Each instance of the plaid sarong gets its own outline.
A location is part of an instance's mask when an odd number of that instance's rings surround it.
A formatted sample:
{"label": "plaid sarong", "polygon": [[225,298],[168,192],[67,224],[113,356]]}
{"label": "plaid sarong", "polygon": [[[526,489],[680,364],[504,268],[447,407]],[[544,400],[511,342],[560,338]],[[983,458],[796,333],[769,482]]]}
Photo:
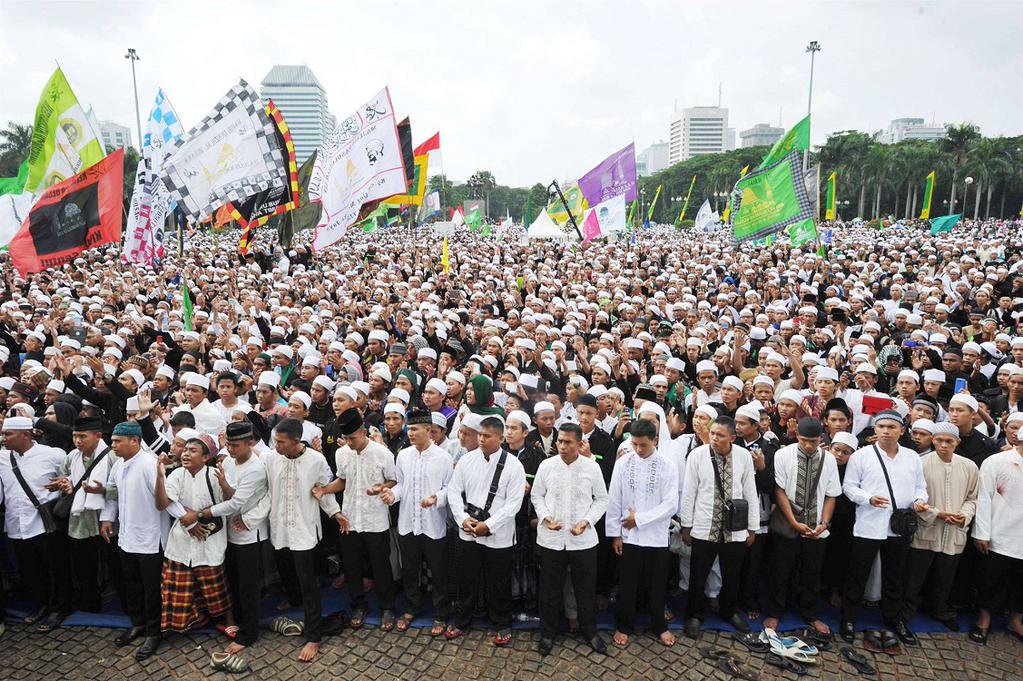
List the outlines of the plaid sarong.
{"label": "plaid sarong", "polygon": [[162,574],[161,595],[162,602],[161,631],[185,631],[205,624],[209,617],[218,617],[231,609],[232,603],[223,566],[201,566],[191,567],[165,558]]}

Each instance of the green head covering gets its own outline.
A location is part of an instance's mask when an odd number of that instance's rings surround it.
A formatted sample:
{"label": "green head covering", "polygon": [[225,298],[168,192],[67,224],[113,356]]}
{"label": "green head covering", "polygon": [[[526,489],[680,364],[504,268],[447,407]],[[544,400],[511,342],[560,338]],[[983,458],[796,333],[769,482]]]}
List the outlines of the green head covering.
{"label": "green head covering", "polygon": [[141,438],[142,436],[142,431],[141,427],[138,423],[130,421],[125,421],[115,425],[112,434],[118,436],[134,437]]}
{"label": "green head covering", "polygon": [[[412,371],[408,369],[403,369],[398,372],[398,378],[405,377],[411,384],[415,393],[418,393],[419,388],[417,375]],[[395,380],[397,381],[397,377]]]}
{"label": "green head covering", "polygon": [[477,375],[468,380],[468,385],[472,387],[474,398],[474,402],[467,402],[470,411],[478,415],[484,416],[495,415],[503,415],[503,411],[500,407],[494,406],[493,399],[493,382],[488,376],[482,375]]}

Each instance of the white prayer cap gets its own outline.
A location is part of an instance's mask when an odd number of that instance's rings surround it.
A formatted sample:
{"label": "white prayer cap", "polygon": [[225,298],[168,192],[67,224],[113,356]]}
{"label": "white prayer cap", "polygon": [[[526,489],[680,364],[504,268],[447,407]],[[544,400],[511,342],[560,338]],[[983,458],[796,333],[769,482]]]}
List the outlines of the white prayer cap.
{"label": "white prayer cap", "polygon": [[127,412],[138,412],[140,408],[139,398],[137,396],[133,396],[126,399],[126,408],[125,406]]}
{"label": "white prayer cap", "polygon": [[716,364],[712,361],[708,360],[702,360],[697,363],[697,374],[705,372],[712,372],[716,374],[718,373],[718,369]]}
{"label": "white prayer cap", "polygon": [[778,364],[784,367],[788,365],[788,361],[785,356],[777,352],[771,351],[767,355],[764,362],[773,362]]}
{"label": "white prayer cap", "polygon": [[405,415],[405,411],[403,406],[399,404],[391,402],[393,403],[387,403],[384,407],[383,412],[385,415],[389,413],[395,413],[400,414],[404,419]]}
{"label": "white prayer cap", "polygon": [[923,372],[923,381],[938,382],[944,383],[946,379],[944,371],[937,369],[928,369]]}
{"label": "white prayer cap", "polygon": [[417,359],[421,359],[423,358],[437,360],[437,355],[436,351],[432,348],[425,348],[418,351],[416,355]]}
{"label": "white prayer cap", "polygon": [[855,436],[848,432],[842,431],[835,434],[832,439],[833,443],[847,446],[854,451],[859,448],[858,442]]}
{"label": "white prayer cap", "polygon": [[515,410],[507,415],[506,421],[517,421],[523,425],[527,431],[531,429],[532,425],[530,417],[524,412],[520,410]]}
{"label": "white prayer cap", "polygon": [[368,397],[370,392],[370,387],[368,383],[363,381],[354,381],[351,385],[352,388],[359,392]]}
{"label": "white prayer cap", "polygon": [[947,344],[948,340],[947,335],[940,333],[932,333],[929,338],[929,342],[932,344]]}
{"label": "white prayer cap", "polygon": [[877,371],[876,367],[872,364],[868,362],[863,362],[856,366],[855,373],[869,373],[877,376]]}
{"label": "white prayer cap", "polygon": [[659,374],[655,374],[649,379],[649,383],[651,386],[662,385],[668,385],[668,380],[666,376]]}
{"label": "white prayer cap", "polygon": [[625,342],[625,347],[628,349],[643,349],[644,345],[642,341],[637,338],[628,338]]}
{"label": "white prayer cap", "polygon": [[231,362],[225,359],[218,359],[214,361],[213,370],[215,373],[219,373],[228,371],[232,368]]}
{"label": "white prayer cap", "polygon": [[608,392],[607,388],[601,384],[597,384],[592,386],[587,390],[587,394],[591,395],[598,399],[604,395]]}
{"label": "white prayer cap", "polygon": [[469,413],[460,421],[460,427],[466,428],[475,432],[480,432],[482,419],[478,414]]}
{"label": "white prayer cap", "polygon": [[447,419],[442,412],[433,411],[435,412],[431,412],[431,418],[433,425],[443,428],[446,428],[447,424]]}
{"label": "white prayer cap", "polygon": [[175,372],[169,365],[163,364],[156,370],[155,375],[159,376],[163,376],[171,380],[173,380],[175,376]]}
{"label": "white prayer cap", "polygon": [[835,368],[822,366],[817,369],[816,379],[827,379],[837,383],[839,380],[839,374]]}
{"label": "white prayer cap", "polygon": [[[360,348],[365,342],[363,335],[357,332],[352,332],[347,335],[346,339],[351,340]],[[344,344],[338,341],[336,341],[329,346],[329,349],[336,349],[342,352],[345,348]],[[338,347],[332,347],[336,344]]]}
{"label": "white prayer cap", "polygon": [[919,375],[916,371],[909,369],[903,369],[898,375],[898,379],[908,378],[918,383],[921,381]]}
{"label": "white prayer cap", "polygon": [[320,364],[320,358],[318,355],[308,354],[303,358],[302,364],[305,366],[311,366],[315,367],[319,370]]}
{"label": "white prayer cap", "polygon": [[[410,400],[410,396],[409,392],[401,388],[394,388],[388,393],[388,398],[394,398],[398,399],[404,403],[408,404]],[[355,400],[354,396],[352,399]]]}
{"label": "white prayer cap", "polygon": [[681,359],[674,357],[667,359],[666,368],[675,370],[681,372],[685,371],[685,362]]}
{"label": "white prayer cap", "polygon": [[949,401],[949,405],[957,403],[967,406],[970,410],[976,412],[979,408],[979,403],[973,396],[965,393],[957,393]]}
{"label": "white prayer cap", "polygon": [[180,428],[175,436],[175,439],[180,439],[185,441],[196,438],[200,435],[200,431],[190,428]]}
{"label": "white prayer cap", "polygon": [[60,380],[52,380],[47,384],[46,389],[48,391],[53,391],[59,393],[64,393],[66,387],[64,382]]}
{"label": "white prayer cap", "polygon": [[742,392],[744,385],[742,380],[735,376],[730,376],[725,377],[722,382],[722,385],[731,387],[740,392]]}
{"label": "white prayer cap", "polygon": [[447,374],[446,379],[454,380],[464,386],[467,383],[465,375],[459,371],[451,371]]}
{"label": "white prayer cap", "polygon": [[522,385],[527,388],[533,389],[537,388],[538,384],[538,380],[535,375],[527,374],[521,374],[519,380]]}
{"label": "white prayer cap", "polygon": [[[328,351],[344,352],[348,348],[341,342],[336,340],[329,343],[328,347]],[[350,337],[355,334],[349,334]]]}
{"label": "white prayer cap", "polygon": [[1006,419],[1006,426],[1010,423],[1019,422],[1023,423],[1023,412],[1012,412]]}
{"label": "white prayer cap", "polygon": [[718,411],[709,405],[705,404],[699,407],[695,410],[694,415],[698,414],[702,414],[707,416],[713,420],[718,417]]}
{"label": "white prayer cap", "polygon": [[290,346],[286,345],[280,345],[273,349],[273,353],[283,356],[289,359],[293,358],[294,352]]}
{"label": "white prayer cap", "polygon": [[30,431],[33,429],[33,419],[26,417],[8,417],[4,419],[2,429],[5,430]]}
{"label": "white prayer cap", "polygon": [[119,360],[123,358],[123,355],[120,350],[114,347],[105,348],[102,354],[105,355],[110,355],[117,358]]}
{"label": "white prayer cap", "polygon": [[554,405],[548,401],[540,401],[535,404],[533,409],[534,415],[537,415],[544,411],[556,412]]}
{"label": "white prayer cap", "polygon": [[737,417],[743,417],[755,423],[759,423],[760,417],[760,410],[749,404],[741,406],[737,409],[736,414]]}
{"label": "white prayer cap", "polygon": [[433,378],[426,382],[425,388],[433,390],[445,397],[447,393],[447,386],[445,382],[437,378]]}
{"label": "white prayer cap", "polygon": [[[190,371],[185,379],[185,386],[193,386],[208,390],[210,386],[210,381],[208,377]],[[127,374],[130,372],[124,372]]]}
{"label": "white prayer cap", "polygon": [[289,401],[297,400],[307,409],[311,406],[312,402],[311,396],[307,393],[303,391],[296,391],[292,393]]}
{"label": "white prayer cap", "polygon": [[385,344],[388,342],[389,337],[387,332],[379,329],[375,329],[369,333],[369,340],[374,340],[379,341]]}
{"label": "white prayer cap", "polygon": [[353,351],[346,349],[342,352],[342,357],[346,362],[354,364],[358,364],[360,361],[359,355]]}
{"label": "white prayer cap", "polygon": [[[950,422],[942,422],[933,425],[933,428],[931,432],[932,435],[948,435],[960,440],[961,436],[958,427]],[[917,426],[914,422],[914,428]]]}
{"label": "white prayer cap", "polygon": [[14,377],[0,377],[0,388],[9,392],[14,386],[16,382]]}
{"label": "white prayer cap", "polygon": [[372,368],[370,375],[379,377],[386,383],[390,383],[393,377],[390,369],[386,364],[380,363]]}
{"label": "white prayer cap", "polygon": [[753,380],[752,384],[754,387],[758,385],[766,385],[770,386],[774,389],[774,381],[770,377],[762,375],[757,375]]}
{"label": "white prayer cap", "polygon": [[973,352],[975,354],[981,354],[982,348],[980,344],[973,342],[968,342],[963,344],[962,349],[963,353],[969,352]]}
{"label": "white prayer cap", "polygon": [[799,390],[789,389],[782,392],[778,401],[787,400],[792,402],[798,406],[802,403],[803,397]]}
{"label": "white prayer cap", "polygon": [[344,385],[337,388],[334,394],[336,395],[341,394],[349,398],[353,402],[358,400],[358,394],[354,388],[350,385]]}
{"label": "white prayer cap", "polygon": [[264,371],[260,373],[257,383],[257,385],[264,385],[274,389],[278,388],[280,384],[280,376],[274,372],[270,371]]}
{"label": "white prayer cap", "polygon": [[[81,342],[69,337],[65,337],[60,340],[59,346],[63,348],[65,347],[70,348],[74,350],[81,350]],[[7,350],[6,346],[2,346],[4,350]]]}
{"label": "white prayer cap", "polygon": [[922,430],[931,434],[935,433],[935,424],[931,419],[922,418],[914,421],[911,426],[911,430]]}
{"label": "white prayer cap", "polygon": [[316,377],[313,381],[313,385],[316,385],[322,388],[328,392],[331,392],[335,386],[335,382],[327,376],[321,375]]}

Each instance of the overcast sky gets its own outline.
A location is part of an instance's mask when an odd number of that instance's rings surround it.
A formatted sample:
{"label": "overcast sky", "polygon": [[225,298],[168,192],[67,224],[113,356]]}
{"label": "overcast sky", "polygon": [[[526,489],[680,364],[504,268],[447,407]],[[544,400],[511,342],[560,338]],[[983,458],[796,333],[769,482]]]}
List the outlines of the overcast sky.
{"label": "overcast sky", "polygon": [[441,130],[444,171],[460,181],[477,169],[489,169],[501,184],[521,185],[579,176],[608,154],[634,140],[638,151],[666,135],[673,106],[716,105],[720,83],[732,126],[739,130],[761,122],[791,126],[807,109],[808,41],[819,40],[814,87],[813,143],[822,143],[830,132],[852,128],[874,132],[898,117],[921,117],[939,123],[970,120],[986,135],[1023,133],[1023,2],[702,2],[617,0],[480,2],[367,0],[324,3],[302,2],[57,2],[0,0],[0,121],[31,122],[41,89],[58,60],[83,104],[93,106],[98,116],[136,128],[127,47],[138,49],[139,104],[145,119],[158,86],[164,88],[187,128],[197,123],[240,76],[257,86],[273,64],[305,63],[326,87],[332,112],[341,119],[386,84],[399,115],[410,115],[415,143]]}

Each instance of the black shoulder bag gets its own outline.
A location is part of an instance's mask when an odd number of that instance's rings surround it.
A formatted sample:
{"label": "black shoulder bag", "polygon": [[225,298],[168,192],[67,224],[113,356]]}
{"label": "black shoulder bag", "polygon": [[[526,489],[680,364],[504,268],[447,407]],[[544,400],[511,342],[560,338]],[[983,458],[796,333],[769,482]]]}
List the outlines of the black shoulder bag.
{"label": "black shoulder bag", "polygon": [[723,482],[715,460],[716,454],[708,447],[708,455],[710,456],[716,485],[723,501],[722,524],[727,531],[734,532],[748,529],[748,502],[743,498],[730,498],[730,495],[726,495],[723,486]]}
{"label": "black shoulder bag", "polygon": [[73,487],[70,493],[59,497],[55,502],[52,510],[54,515],[60,519],[68,519],[70,516],[74,498],[77,492],[86,479],[88,479],[96,466],[106,455],[110,450],[108,446],[94,458],[80,479]]}
{"label": "black shoulder bag", "polygon": [[[207,519],[200,519],[200,523],[206,528],[210,536],[222,530],[224,526],[224,518],[217,516],[213,516]],[[209,477],[210,467],[206,466],[204,469],[204,476],[210,496],[211,504],[215,505],[216,501],[211,482]]]}
{"label": "black shoulder bag", "polygon": [[462,498],[466,513],[471,517],[479,522],[486,522],[490,516],[489,512],[496,495],[503,470],[506,461],[507,451],[502,449],[501,454],[495,469],[484,508],[480,508],[468,502],[465,491],[462,492]]}
{"label": "black shoulder bag", "polygon": [[912,508],[900,509],[897,507],[894,493],[886,467],[879,449],[875,443],[873,448],[877,456],[883,472],[890,495],[890,501],[892,508],[892,514],[890,520],[890,530],[895,534],[902,537],[912,537],[916,532],[918,525],[918,518],[916,513]]}
{"label": "black shoulder bag", "polygon": [[55,499],[41,503],[27,483],[22,474],[17,464],[16,458],[14,453],[10,451],[10,460],[13,472],[17,478],[19,483],[29,500],[39,513],[44,527],[44,533],[48,535],[53,534],[60,530],[62,525],[54,514],[53,508],[59,499]]}

